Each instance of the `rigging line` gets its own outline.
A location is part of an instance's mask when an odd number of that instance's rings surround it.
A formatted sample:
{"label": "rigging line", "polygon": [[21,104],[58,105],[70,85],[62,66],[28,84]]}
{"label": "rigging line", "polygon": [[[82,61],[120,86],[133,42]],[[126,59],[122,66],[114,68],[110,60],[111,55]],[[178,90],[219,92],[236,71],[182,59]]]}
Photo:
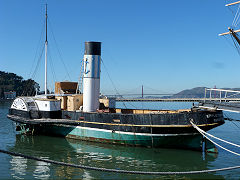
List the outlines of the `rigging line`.
{"label": "rigging line", "polygon": [[34,71],[32,75],[32,79],[36,78],[35,77],[40,64],[42,57],[45,47],[43,43],[43,45],[42,50],[40,55],[36,66]]}
{"label": "rigging line", "polygon": [[[31,76],[30,80],[33,79],[34,79],[37,71],[39,67],[40,61],[41,63],[41,58],[44,51],[44,45],[41,52],[41,53],[36,66],[33,75],[32,73],[32,78]],[[24,96],[27,91],[30,85],[31,81],[29,81],[27,85],[25,86],[21,95],[23,96],[23,94]]]}
{"label": "rigging line", "polygon": [[[120,95],[116,87],[111,78],[105,65],[101,57],[101,61],[103,65],[103,66],[106,70],[106,72],[108,76],[108,77],[110,80],[118,96],[119,95]],[[124,102],[123,103],[124,106],[127,110],[127,108]]]}
{"label": "rigging line", "polygon": [[234,11],[229,7],[231,6],[227,6],[227,7],[231,12],[233,16],[235,15]]}
{"label": "rigging line", "polygon": [[232,24],[232,26],[234,26],[237,15],[238,15],[240,6],[238,6],[237,12],[235,14]]}
{"label": "rigging line", "polygon": [[239,14],[238,12],[238,15],[235,21],[234,26],[236,27],[238,25],[239,21],[240,12]]}
{"label": "rigging line", "polygon": [[235,39],[234,38],[232,34],[231,33],[231,37],[234,43],[236,49],[239,55],[240,55],[240,51],[237,44]]}
{"label": "rigging line", "polygon": [[67,69],[67,67],[63,60],[61,52],[56,40],[56,39],[53,32],[50,20],[50,18],[48,18],[50,29],[52,35],[55,43],[56,45],[57,50],[61,61],[62,62],[65,69],[68,77],[71,82],[71,78]]}
{"label": "rigging line", "polygon": [[[225,36],[223,36],[229,45],[231,45],[234,49],[235,47],[232,43],[232,41]],[[230,36],[231,36],[231,35],[230,34]]]}
{"label": "rigging line", "polygon": [[237,51],[240,56],[240,52],[239,45],[238,45],[236,40],[234,38],[234,44]]}
{"label": "rigging line", "polygon": [[236,27],[238,23],[240,14],[238,13],[237,17],[233,26],[234,27]]}
{"label": "rigging line", "polygon": [[[103,66],[106,70],[108,76],[115,90],[117,95],[121,96],[116,87],[111,78],[105,65],[101,57],[101,61],[103,65]],[[133,103],[127,102],[129,104],[136,109],[138,108],[132,104]],[[126,102],[122,102],[125,108],[127,109],[127,107],[125,103]],[[124,97],[123,99],[125,99]]]}
{"label": "rigging line", "polygon": [[[237,27],[240,21],[240,20],[239,18],[237,24],[236,22],[236,27]],[[240,18],[240,13],[239,16]]]}
{"label": "rigging line", "polygon": [[53,64],[53,60],[51,54],[50,46],[48,46],[48,50],[49,52],[48,53],[50,61],[50,67],[52,72],[53,78],[56,82],[57,80],[56,75]]}
{"label": "rigging line", "polygon": [[40,48],[41,40],[43,40],[43,35],[45,24],[45,23],[44,21],[42,28],[39,40],[36,50],[33,63],[32,64],[29,74],[28,78],[29,77],[31,77],[33,67],[35,63],[37,58],[37,54]]}
{"label": "rigging line", "polygon": [[238,19],[240,14],[239,9],[240,11],[240,5],[238,5],[238,12],[237,10],[238,15],[236,19],[235,20],[234,26],[236,27]]}

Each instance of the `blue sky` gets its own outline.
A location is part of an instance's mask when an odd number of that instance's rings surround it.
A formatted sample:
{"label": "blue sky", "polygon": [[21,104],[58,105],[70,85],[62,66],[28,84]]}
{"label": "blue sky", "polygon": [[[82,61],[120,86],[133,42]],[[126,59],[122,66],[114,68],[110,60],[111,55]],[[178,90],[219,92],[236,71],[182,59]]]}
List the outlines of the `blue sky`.
{"label": "blue sky", "polygon": [[[156,0],[48,0],[48,12],[50,20],[49,38],[50,60],[53,67],[49,64],[49,79],[50,89],[54,86],[53,82],[67,80],[78,81],[80,70],[80,62],[83,57],[84,41],[102,41],[102,56],[105,66],[102,66],[101,79],[101,92],[107,94],[116,93],[108,75],[109,74],[117,89],[121,93],[141,93],[141,85],[144,85],[146,93],[175,93],[184,89],[203,86],[210,87],[240,87],[240,58],[237,52],[231,44],[230,38],[219,37],[218,34],[227,31],[227,27],[231,25],[234,16],[229,9],[224,6],[228,0],[174,0],[168,1]],[[40,38],[43,30],[45,1],[29,0],[0,0],[0,70],[15,73],[26,79],[31,77],[40,53],[44,37]],[[44,60],[43,58],[34,78],[44,90]],[[72,79],[69,79],[61,59],[62,58]],[[62,57],[60,57],[53,37],[52,30]],[[50,69],[55,69],[53,74]]]}

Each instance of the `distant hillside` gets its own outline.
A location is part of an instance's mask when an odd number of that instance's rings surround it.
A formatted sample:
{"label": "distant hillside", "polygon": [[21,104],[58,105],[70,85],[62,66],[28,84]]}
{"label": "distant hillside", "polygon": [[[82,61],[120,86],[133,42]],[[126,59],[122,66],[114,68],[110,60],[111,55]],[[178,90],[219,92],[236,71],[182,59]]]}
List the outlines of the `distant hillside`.
{"label": "distant hillside", "polygon": [[35,95],[36,93],[36,88],[38,92],[40,88],[40,87],[38,83],[31,79],[24,80],[23,77],[16,75],[17,74],[1,71],[0,72],[0,98],[3,98],[4,96],[4,92],[15,91],[16,91],[17,96],[26,95]]}
{"label": "distant hillside", "polygon": [[178,93],[173,95],[171,98],[203,98],[205,94],[205,88],[207,87],[194,87],[196,88],[188,89],[184,90]]}
{"label": "distant hillside", "polygon": [[[205,94],[205,88],[207,87],[194,87],[196,88],[188,89],[184,90],[171,96],[166,96],[163,98],[204,98]],[[220,93],[215,91],[212,92],[212,97],[216,97],[216,98],[220,97]],[[240,91],[240,88],[221,88],[219,89],[235,90]],[[225,93],[224,95],[223,91],[221,96],[224,97]],[[240,96],[240,95],[236,96],[233,96],[239,98]],[[208,91],[207,97],[209,96],[209,92]],[[231,95],[231,93],[228,93],[228,95]]]}

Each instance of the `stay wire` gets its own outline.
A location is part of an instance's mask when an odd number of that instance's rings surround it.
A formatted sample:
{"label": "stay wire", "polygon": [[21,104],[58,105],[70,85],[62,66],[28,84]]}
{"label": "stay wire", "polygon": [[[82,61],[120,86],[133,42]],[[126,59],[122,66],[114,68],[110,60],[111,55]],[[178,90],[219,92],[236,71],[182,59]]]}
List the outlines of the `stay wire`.
{"label": "stay wire", "polygon": [[[117,95],[121,96],[118,91],[110,76],[108,72],[108,70],[104,63],[103,59],[101,57],[101,61],[103,65],[103,66],[105,69],[108,77],[110,81],[111,82],[114,89]],[[123,101],[123,103],[124,106],[127,110],[127,107]]]}
{"label": "stay wire", "polygon": [[239,21],[240,11],[239,12],[240,8],[240,5],[238,5],[238,9],[237,14],[238,12],[237,18],[235,20],[234,26],[237,27]]}
{"label": "stay wire", "polygon": [[240,51],[239,47],[236,42],[236,41],[231,33],[231,37],[234,43],[236,49],[239,55],[240,55]]}
{"label": "stay wire", "polygon": [[71,82],[71,78],[68,71],[66,64],[65,64],[63,59],[62,56],[60,49],[58,45],[55,37],[52,29],[50,18],[48,16],[48,20],[50,28],[51,33],[53,37],[53,39],[56,45],[57,51],[59,55],[61,61],[64,67],[68,77]]}
{"label": "stay wire", "polygon": [[[29,88],[31,84],[30,85],[31,81],[31,80],[35,79],[36,73],[39,68],[39,67],[41,60],[44,49],[44,45],[41,52],[41,53],[36,66],[31,78],[30,79],[30,80],[24,88],[22,93],[21,96],[25,95],[26,92],[30,90],[27,89]],[[32,93],[33,92],[29,93],[32,94]]]}
{"label": "stay wire", "polygon": [[32,75],[32,79],[35,79],[36,74],[39,68],[42,57],[43,53],[45,48],[43,44],[42,50],[38,59],[38,61],[34,71]]}
{"label": "stay wire", "polygon": [[227,7],[231,12],[234,17],[235,15],[235,14],[233,10],[228,6]]}
{"label": "stay wire", "polygon": [[40,48],[41,42],[43,39],[43,35],[45,24],[45,22],[43,22],[43,24],[40,36],[38,44],[36,50],[33,63],[32,64],[29,74],[28,78],[29,77],[33,76],[32,75],[32,70],[37,58],[37,54]]}
{"label": "stay wire", "polygon": [[49,63],[50,61],[49,65],[50,64],[51,71],[54,81],[57,81],[57,79],[53,64],[53,62],[51,54],[51,50],[49,49],[51,49],[49,45],[48,47],[48,50],[49,54],[48,52],[49,58]]}
{"label": "stay wire", "polygon": [[239,5],[236,13],[235,14],[232,24],[232,26],[235,26],[236,21],[238,16],[239,16],[239,13],[240,5]]}

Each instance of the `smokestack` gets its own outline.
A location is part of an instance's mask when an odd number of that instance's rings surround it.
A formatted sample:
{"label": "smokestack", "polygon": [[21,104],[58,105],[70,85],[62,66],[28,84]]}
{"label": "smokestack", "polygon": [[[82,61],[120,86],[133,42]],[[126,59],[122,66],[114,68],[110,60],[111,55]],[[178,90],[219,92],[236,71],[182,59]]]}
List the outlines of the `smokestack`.
{"label": "smokestack", "polygon": [[101,42],[85,42],[84,63],[84,67],[83,88],[83,111],[86,112],[95,112],[99,107],[100,84],[100,73],[101,53]]}

